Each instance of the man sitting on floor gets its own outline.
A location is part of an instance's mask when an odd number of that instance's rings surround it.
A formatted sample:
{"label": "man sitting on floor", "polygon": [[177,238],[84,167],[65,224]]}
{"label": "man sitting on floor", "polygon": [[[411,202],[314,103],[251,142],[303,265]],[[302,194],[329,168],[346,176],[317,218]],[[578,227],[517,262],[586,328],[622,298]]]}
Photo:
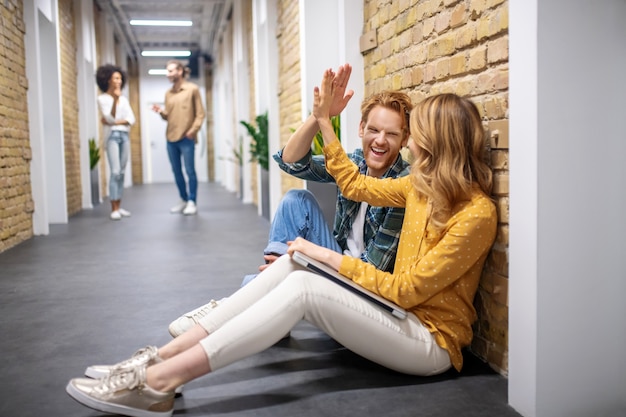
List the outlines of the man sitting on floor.
{"label": "man sitting on floor", "polygon": [[[287,242],[300,236],[318,245],[361,259],[374,265],[381,270],[392,272],[404,214],[404,208],[375,207],[349,200],[338,192],[333,232],[330,230],[319,205],[312,193],[306,190],[296,189],[287,192],[281,201],[270,228],[269,241],[264,251],[265,264],[259,267],[260,272],[287,251]],[[408,95],[395,91],[383,91],[364,100],[361,106],[362,115],[359,128],[359,135],[362,140],[362,149],[357,149],[349,156],[359,168],[361,173],[380,178],[392,178],[408,175],[411,166],[400,155],[401,148],[407,145],[409,134],[409,114],[413,106]],[[313,156],[311,152],[312,141],[319,129],[315,119],[311,114],[293,134],[283,149],[273,156],[282,170],[298,178],[310,181],[335,183],[333,177],[325,170],[324,155]],[[176,337],[195,325],[200,318],[219,305],[219,301],[212,301],[181,316],[169,325],[170,335]],[[351,69],[348,64],[339,68],[331,115],[337,115],[344,109],[354,91],[345,92]],[[247,275],[241,285],[246,284],[257,275]]]}

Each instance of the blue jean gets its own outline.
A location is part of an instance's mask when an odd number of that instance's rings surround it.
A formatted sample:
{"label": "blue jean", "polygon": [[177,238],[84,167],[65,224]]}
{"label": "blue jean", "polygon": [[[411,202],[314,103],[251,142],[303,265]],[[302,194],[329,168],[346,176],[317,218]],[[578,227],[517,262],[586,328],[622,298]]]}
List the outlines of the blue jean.
{"label": "blue jean", "polygon": [[[279,204],[270,228],[268,244],[264,250],[264,255],[272,254],[282,255],[287,252],[287,241],[291,241],[298,237],[302,237],[320,246],[342,253],[342,249],[335,239],[332,231],[325,219],[322,211],[313,194],[309,190],[293,189],[287,192]],[[254,274],[245,276],[241,286],[245,285],[258,275]]]}
{"label": "blue jean", "polygon": [[116,130],[112,130],[106,142],[106,148],[110,169],[109,194],[109,200],[114,201],[121,200],[124,186],[124,175],[129,156],[130,149],[128,132]]}
{"label": "blue jean", "polygon": [[[167,141],[167,150],[172,169],[181,200],[184,201],[191,201],[196,202],[197,186],[197,178],[195,168],[195,142],[189,138],[185,137],[180,140],[175,142]],[[187,185],[182,171],[181,156],[189,183],[189,189],[187,192]]]}

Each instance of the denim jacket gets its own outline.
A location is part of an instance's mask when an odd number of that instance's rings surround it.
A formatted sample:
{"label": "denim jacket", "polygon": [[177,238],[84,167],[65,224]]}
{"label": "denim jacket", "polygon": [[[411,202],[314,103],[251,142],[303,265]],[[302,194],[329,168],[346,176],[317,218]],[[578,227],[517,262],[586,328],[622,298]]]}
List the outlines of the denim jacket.
{"label": "denim jacket", "polygon": [[[384,271],[393,272],[398,243],[404,215],[404,208],[375,207],[369,206],[367,211],[364,228],[364,234],[365,250],[360,257],[363,261],[373,264],[376,268]],[[310,151],[307,155],[297,162],[289,164],[282,161],[282,150],[276,153],[273,157],[283,171],[298,178],[306,180],[327,183],[335,183],[334,179],[325,169],[324,155],[313,156]],[[355,218],[359,211],[360,203],[349,200],[338,192],[334,225],[334,236],[342,250],[346,249],[347,238]],[[397,159],[381,178],[393,178],[408,175],[411,166],[398,155]],[[356,149],[349,157],[359,168],[360,172],[365,175],[367,170],[362,149]]]}

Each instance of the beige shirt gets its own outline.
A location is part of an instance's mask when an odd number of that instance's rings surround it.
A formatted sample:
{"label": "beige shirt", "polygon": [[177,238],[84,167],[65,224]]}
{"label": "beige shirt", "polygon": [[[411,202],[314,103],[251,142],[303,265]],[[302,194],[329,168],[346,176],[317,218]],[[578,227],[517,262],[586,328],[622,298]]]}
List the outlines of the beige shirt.
{"label": "beige shirt", "polygon": [[198,87],[194,84],[189,82],[183,82],[179,90],[174,91],[173,88],[167,91],[165,97],[165,107],[160,114],[162,118],[168,122],[167,126],[166,135],[167,140],[173,142],[180,141],[191,128],[192,132],[190,138],[197,142],[197,133],[200,129],[205,116],[205,113]]}

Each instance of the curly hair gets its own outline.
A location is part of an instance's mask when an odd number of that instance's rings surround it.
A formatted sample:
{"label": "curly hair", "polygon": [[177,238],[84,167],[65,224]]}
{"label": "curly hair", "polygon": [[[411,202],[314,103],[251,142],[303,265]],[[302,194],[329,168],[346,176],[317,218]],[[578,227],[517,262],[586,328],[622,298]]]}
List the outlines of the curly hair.
{"label": "curly hair", "polygon": [[117,72],[121,74],[122,80],[121,88],[123,88],[126,83],[127,79],[126,73],[120,67],[110,64],[106,64],[101,66],[97,69],[96,76],[96,81],[99,88],[103,93],[107,91],[109,86],[109,82],[114,73]]}
{"label": "curly hair", "polygon": [[398,113],[401,117],[403,128],[403,139],[409,136],[409,116],[413,106],[410,97],[405,93],[398,91],[383,91],[379,93],[373,94],[364,100],[361,105],[361,122],[365,124],[367,121],[369,114],[374,107],[379,106],[389,109]]}
{"label": "curly hair", "polygon": [[419,149],[411,169],[412,182],[418,191],[428,197],[432,205],[432,217],[436,225],[442,226],[449,218],[455,204],[469,198],[473,187],[478,186],[485,194],[490,195],[492,188],[492,172],[486,158],[487,140],[487,133],[483,127],[480,114],[475,104],[470,100],[454,94],[441,94],[426,98],[413,108],[410,119],[411,137]]}

